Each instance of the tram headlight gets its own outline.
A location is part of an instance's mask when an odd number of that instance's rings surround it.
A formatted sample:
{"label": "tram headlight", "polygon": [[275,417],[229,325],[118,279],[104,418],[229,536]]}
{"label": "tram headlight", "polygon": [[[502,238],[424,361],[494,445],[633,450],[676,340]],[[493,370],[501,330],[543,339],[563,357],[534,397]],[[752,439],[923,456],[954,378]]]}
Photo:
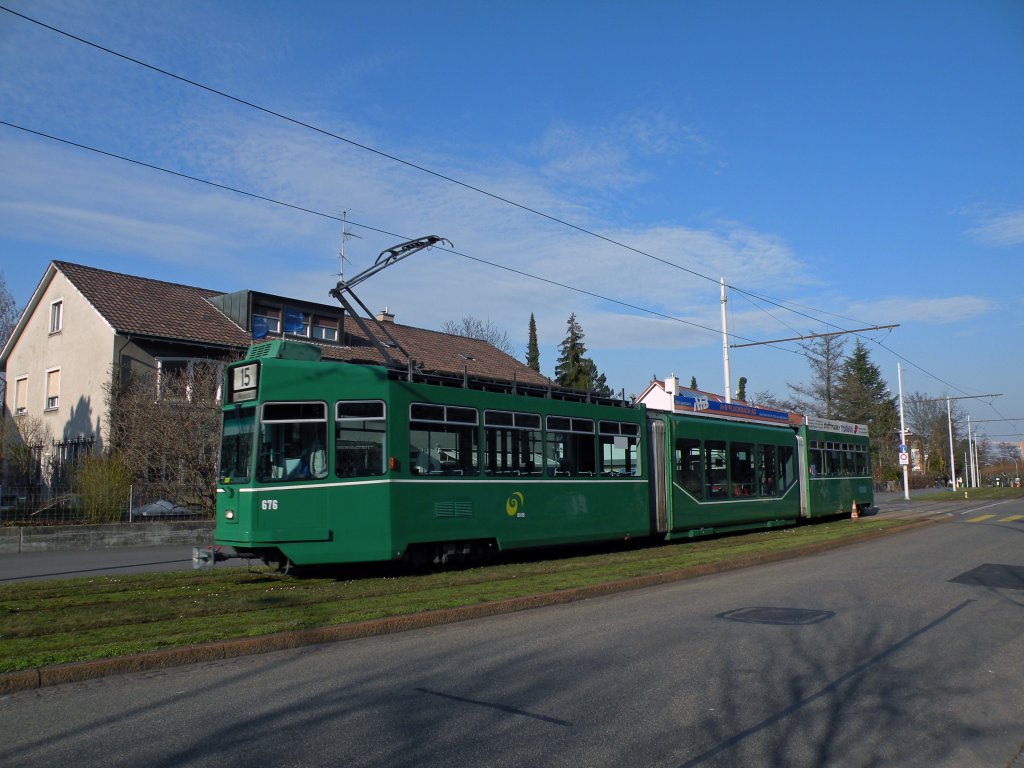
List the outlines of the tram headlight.
{"label": "tram headlight", "polygon": [[229,509],[225,511],[225,518],[228,520],[233,520],[235,517],[235,511],[230,509]]}

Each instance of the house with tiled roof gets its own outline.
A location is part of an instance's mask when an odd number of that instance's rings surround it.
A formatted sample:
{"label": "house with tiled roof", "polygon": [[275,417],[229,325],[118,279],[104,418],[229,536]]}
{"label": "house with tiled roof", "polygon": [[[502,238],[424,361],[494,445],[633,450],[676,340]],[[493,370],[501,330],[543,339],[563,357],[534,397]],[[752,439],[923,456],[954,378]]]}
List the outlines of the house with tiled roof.
{"label": "house with tiled roof", "polygon": [[5,417],[18,425],[20,417],[37,417],[55,441],[88,440],[101,449],[109,434],[106,394],[115,376],[126,378],[133,373],[155,372],[158,383],[165,373],[187,374],[198,361],[222,361],[240,357],[254,338],[288,338],[318,345],[324,360],[409,366],[421,374],[518,382],[523,385],[546,386],[550,380],[486,342],[395,323],[393,314],[385,312],[378,316],[382,324],[358,323],[337,305],[321,304],[248,290],[229,293],[129,275],[56,260],[49,265],[0,355],[0,371],[6,372]]}

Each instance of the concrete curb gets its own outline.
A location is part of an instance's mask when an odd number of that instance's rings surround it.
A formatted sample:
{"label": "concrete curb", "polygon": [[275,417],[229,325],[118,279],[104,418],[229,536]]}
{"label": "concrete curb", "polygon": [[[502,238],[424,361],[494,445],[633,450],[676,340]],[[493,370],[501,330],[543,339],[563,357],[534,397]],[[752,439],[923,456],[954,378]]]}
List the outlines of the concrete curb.
{"label": "concrete curb", "polygon": [[56,551],[131,546],[155,546],[176,544],[203,545],[213,540],[214,522],[210,521],[149,521],[124,524],[0,527],[0,554],[15,554],[31,552]]}
{"label": "concrete curb", "polygon": [[898,534],[940,521],[928,517],[891,530],[871,531],[839,540],[821,543],[786,551],[749,556],[662,573],[548,593],[364,622],[159,650],[128,656],[50,666],[0,674],[0,695],[116,675],[149,671],[207,661],[214,661],[320,644],[384,635],[554,605],[563,604],[710,575],[779,562],[834,550],[883,536]]}

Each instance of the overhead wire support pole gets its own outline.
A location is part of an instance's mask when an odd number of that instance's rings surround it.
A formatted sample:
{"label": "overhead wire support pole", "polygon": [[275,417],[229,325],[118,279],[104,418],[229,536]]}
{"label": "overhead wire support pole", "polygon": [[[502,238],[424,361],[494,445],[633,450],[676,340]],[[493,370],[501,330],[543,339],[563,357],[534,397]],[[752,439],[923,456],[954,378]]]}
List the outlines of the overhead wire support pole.
{"label": "overhead wire support pole", "polygon": [[[955,400],[974,399],[981,399],[1002,396],[1002,392],[970,396],[946,397],[923,399],[917,402],[940,402],[945,400],[947,404],[947,416],[949,436],[950,456],[951,463],[950,472],[950,478],[952,487],[955,492],[957,487],[956,483],[955,464],[954,441],[951,414],[951,401]],[[967,478],[968,470],[965,466],[965,483],[967,483]]]}
{"label": "overhead wire support pole", "polygon": [[864,328],[824,333],[816,333],[780,339],[729,345],[732,348],[738,348],[772,344],[793,341],[801,341],[816,338],[821,338],[851,334],[859,333],[877,330],[893,329],[897,327],[901,324],[891,324],[887,325],[881,325]]}
{"label": "overhead wire support pole", "polygon": [[731,403],[731,381],[729,362],[729,351],[726,306],[727,299],[726,297],[724,276],[720,279],[721,293],[722,344],[723,350],[724,382],[725,387],[724,391],[726,404]]}
{"label": "overhead wire support pole", "polygon": [[[899,398],[900,420],[901,450],[906,449],[906,433],[903,402],[902,377],[901,365],[898,362],[898,384]],[[909,472],[908,464],[903,464],[903,473],[904,497],[906,501],[910,501],[909,486]]]}

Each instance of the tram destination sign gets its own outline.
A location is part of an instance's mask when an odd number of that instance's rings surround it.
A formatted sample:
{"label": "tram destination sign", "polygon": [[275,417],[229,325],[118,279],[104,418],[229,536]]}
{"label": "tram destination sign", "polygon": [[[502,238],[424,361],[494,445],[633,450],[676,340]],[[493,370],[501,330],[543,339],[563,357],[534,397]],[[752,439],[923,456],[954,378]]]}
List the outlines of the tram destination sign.
{"label": "tram destination sign", "polygon": [[257,363],[252,363],[232,369],[231,381],[230,402],[243,402],[256,399],[257,391],[259,368]]}

